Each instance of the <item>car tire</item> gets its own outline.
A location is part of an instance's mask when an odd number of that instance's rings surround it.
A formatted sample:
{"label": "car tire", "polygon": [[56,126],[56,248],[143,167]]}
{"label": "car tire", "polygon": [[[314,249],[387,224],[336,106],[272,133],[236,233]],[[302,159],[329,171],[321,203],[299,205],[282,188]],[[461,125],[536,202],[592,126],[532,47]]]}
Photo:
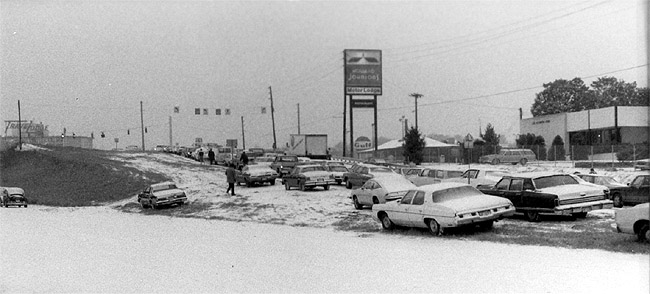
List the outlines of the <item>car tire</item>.
{"label": "car tire", "polygon": [[528,160],[526,158],[522,158],[519,163],[523,166],[525,166],[527,164]]}
{"label": "car tire", "polygon": [[353,204],[355,209],[360,210],[363,208],[363,205],[358,202],[358,198],[355,196],[353,196]]}
{"label": "car tire", "polygon": [[373,197],[372,201],[374,206],[374,204],[379,204],[379,201],[377,197]]}
{"label": "car tire", "polygon": [[498,165],[500,163],[499,159],[496,159],[496,158],[492,160],[491,163],[493,165]]}
{"label": "car tire", "polygon": [[29,205],[24,205],[25,208],[29,207],[27,206]]}
{"label": "car tire", "polygon": [[144,201],[140,201],[141,208],[144,209],[148,208],[148,206],[144,204]]}
{"label": "car tire", "polygon": [[286,182],[284,182],[285,190],[290,190],[290,186],[289,186],[288,182],[284,181]]}
{"label": "car tire", "polygon": [[526,211],[525,214],[527,219],[531,222],[540,222],[541,220],[541,215],[536,211]]}
{"label": "car tire", "polygon": [[383,213],[382,213],[380,217],[380,219],[383,229],[387,230],[391,230],[394,229],[395,225],[394,224],[390,219],[387,214]]}
{"label": "car tire", "polygon": [[622,196],[618,193],[614,195],[612,199],[613,201],[613,206],[618,208],[622,208],[624,205],[624,201],[623,203]]}
{"label": "car tire", "polygon": [[269,182],[270,185],[275,185],[275,180],[272,180],[270,181]]}
{"label": "car tire", "polygon": [[494,221],[490,220],[492,221],[488,221],[479,223],[479,228],[484,231],[488,231],[492,229],[494,224]]}
{"label": "car tire", "polygon": [[441,234],[441,229],[439,223],[433,219],[429,219],[427,223],[427,228],[428,226],[429,231],[432,235],[437,236]]}
{"label": "car tire", "polygon": [[304,183],[300,183],[299,186],[299,190],[304,191],[306,190],[305,184]]}
{"label": "car tire", "polygon": [[586,218],[588,212],[582,212],[578,213],[573,213],[572,216],[576,218],[580,218],[582,219]]}
{"label": "car tire", "polygon": [[649,242],[650,240],[650,224],[646,223],[647,224],[643,224],[639,231],[637,235],[638,237],[638,241],[642,241]]}
{"label": "car tire", "polygon": [[158,206],[152,202],[150,202],[150,205],[149,203],[151,209],[155,209],[154,210],[158,208]]}
{"label": "car tire", "polygon": [[348,181],[350,180],[346,180],[346,188],[348,189],[352,189],[352,186],[350,182]]}
{"label": "car tire", "polygon": [[324,190],[327,190],[325,191],[329,190],[330,186],[329,185],[325,185],[323,186]]}

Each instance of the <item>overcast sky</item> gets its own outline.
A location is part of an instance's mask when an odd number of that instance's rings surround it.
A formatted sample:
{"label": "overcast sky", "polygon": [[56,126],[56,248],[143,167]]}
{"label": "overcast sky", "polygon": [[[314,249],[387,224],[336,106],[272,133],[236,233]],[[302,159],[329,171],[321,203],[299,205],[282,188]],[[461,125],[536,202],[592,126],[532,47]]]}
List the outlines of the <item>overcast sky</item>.
{"label": "overcast sky", "polygon": [[[423,134],[437,133],[450,135],[471,133],[475,138],[488,122],[511,142],[519,131],[519,108],[523,108],[523,118],[531,117],[530,108],[543,83],[580,77],[589,85],[596,77],[606,75],[647,87],[648,1],[398,1],[382,2],[360,1],[253,1],[0,1],[1,46],[0,119],[17,120],[17,101],[21,100],[22,118],[46,124],[53,136],[63,131],[88,136],[94,131],[96,148],[115,148],[114,138],[120,138],[119,146],[140,145],[140,101],[143,101],[146,148],[169,143],[169,122],[172,118],[174,144],[191,145],[198,136],[205,142],[225,143],[226,138],[242,140],[242,116],[244,123],[246,147],[271,147],[273,140],[269,90],[272,86],[278,146],[288,143],[289,134],[298,132],[297,104],[300,104],[300,133],[327,133],[331,147],[343,139],[343,49],[382,49],[383,95],[378,97],[379,136],[398,139],[402,135],[400,117],[405,116],[412,125],[415,120],[413,92],[424,95],[418,102],[418,124]],[[354,135],[371,137],[372,109],[355,109]],[[208,108],[209,115],[194,115],[194,108]],[[222,116],[215,115],[216,108],[222,109]],[[108,138],[98,138],[102,130]]]}

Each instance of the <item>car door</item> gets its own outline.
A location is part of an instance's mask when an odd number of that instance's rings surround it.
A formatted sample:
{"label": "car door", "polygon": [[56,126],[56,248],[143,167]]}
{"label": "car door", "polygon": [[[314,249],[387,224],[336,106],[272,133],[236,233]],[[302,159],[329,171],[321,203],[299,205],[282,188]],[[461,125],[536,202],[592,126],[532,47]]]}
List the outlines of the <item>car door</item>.
{"label": "car door", "polygon": [[358,191],[357,196],[359,202],[363,204],[371,204],[372,202],[371,197],[372,199],[372,189],[374,185],[374,181],[369,181],[365,183],[364,183]]}
{"label": "car door", "polygon": [[416,227],[426,227],[426,225],[423,218],[424,218],[423,211],[424,205],[425,192],[421,191],[417,191],[414,196],[410,206],[406,208],[407,210],[409,221],[409,225]]}
{"label": "car door", "polygon": [[524,179],[518,178],[514,178],[510,180],[510,184],[508,188],[505,192],[504,196],[508,199],[517,207],[529,207],[533,205],[530,198],[524,198],[523,193]]}
{"label": "car door", "polygon": [[630,188],[627,192],[627,197],[623,200],[627,203],[631,203],[636,204],[642,203],[649,202],[650,198],[650,176],[644,175],[640,175],[635,178],[630,184]]}
{"label": "car door", "polygon": [[411,203],[417,191],[411,190],[406,193],[406,194],[396,206],[397,206],[394,211],[389,212],[389,217],[396,225],[407,226],[410,224],[409,216],[408,211],[411,205]]}
{"label": "car door", "polygon": [[284,180],[289,186],[290,187],[295,187],[299,186],[298,184],[298,180],[297,173],[298,175],[298,170],[297,168],[293,168],[285,177]]}

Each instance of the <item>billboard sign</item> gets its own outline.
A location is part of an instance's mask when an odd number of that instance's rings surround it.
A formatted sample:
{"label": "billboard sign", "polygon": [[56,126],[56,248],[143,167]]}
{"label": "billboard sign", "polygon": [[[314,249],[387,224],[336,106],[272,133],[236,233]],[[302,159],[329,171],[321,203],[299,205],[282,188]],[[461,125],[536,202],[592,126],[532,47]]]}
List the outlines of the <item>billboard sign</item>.
{"label": "billboard sign", "polygon": [[382,95],[382,77],[381,54],[381,50],[368,50],[344,49],[345,75],[345,91],[347,95]]}
{"label": "billboard sign", "polygon": [[372,142],[368,137],[362,136],[356,139],[354,143],[354,146],[356,150],[360,150],[369,149],[373,147]]}

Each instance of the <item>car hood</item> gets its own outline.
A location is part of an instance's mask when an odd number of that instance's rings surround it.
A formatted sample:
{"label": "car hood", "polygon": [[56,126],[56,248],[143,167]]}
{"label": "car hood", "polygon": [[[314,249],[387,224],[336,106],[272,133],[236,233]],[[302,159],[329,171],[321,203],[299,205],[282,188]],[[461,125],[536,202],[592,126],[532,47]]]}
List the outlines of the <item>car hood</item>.
{"label": "car hood", "polygon": [[504,206],[513,204],[507,199],[502,197],[486,195],[474,195],[440,202],[436,202],[436,204],[443,205],[453,209],[457,212],[462,213],[466,212],[486,210],[491,208]]}
{"label": "car hood", "polygon": [[603,186],[592,186],[580,184],[573,184],[569,185],[563,185],[545,188],[543,189],[538,189],[536,192],[553,194],[557,195],[560,200],[573,199],[586,197],[591,196],[604,195]]}
{"label": "car hood", "polygon": [[184,193],[182,190],[178,189],[171,189],[167,190],[157,191],[152,194],[157,197],[167,197],[175,195],[184,195]]}

